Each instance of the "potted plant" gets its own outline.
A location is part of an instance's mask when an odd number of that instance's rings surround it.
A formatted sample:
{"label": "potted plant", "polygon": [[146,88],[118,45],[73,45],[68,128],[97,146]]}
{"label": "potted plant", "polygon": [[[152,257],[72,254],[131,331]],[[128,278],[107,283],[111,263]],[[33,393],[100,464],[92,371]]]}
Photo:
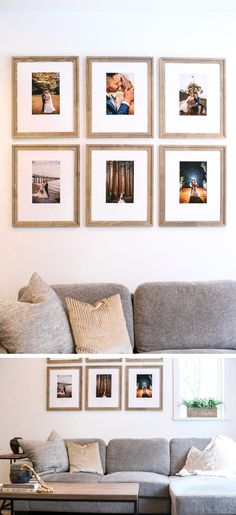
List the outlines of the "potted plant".
{"label": "potted plant", "polygon": [[209,398],[195,398],[191,400],[188,400],[182,399],[182,403],[187,409],[187,416],[190,417],[217,417],[217,407],[223,404],[223,402],[215,399]]}

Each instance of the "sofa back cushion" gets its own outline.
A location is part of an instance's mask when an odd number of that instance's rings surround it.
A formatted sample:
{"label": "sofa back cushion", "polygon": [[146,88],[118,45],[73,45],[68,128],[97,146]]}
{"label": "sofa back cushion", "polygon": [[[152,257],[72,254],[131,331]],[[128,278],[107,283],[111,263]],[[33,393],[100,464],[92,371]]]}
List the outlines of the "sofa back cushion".
{"label": "sofa back cushion", "polygon": [[73,443],[81,445],[79,446],[84,446],[93,443],[98,443],[100,456],[103,472],[104,474],[106,471],[106,443],[101,439],[65,439],[65,443],[67,447],[68,445],[68,443]]}
{"label": "sofa back cushion", "polygon": [[230,349],[236,349],[236,281],[211,281],[209,282],[162,282],[144,283],[137,288],[134,295],[134,321],[136,346],[138,352],[150,352],[180,349],[219,349],[223,348]]}
{"label": "sofa back cushion", "polygon": [[170,441],[170,475],[174,475],[180,471],[184,467],[188,453],[192,446],[202,451],[204,450],[211,440],[206,438],[175,438]]}
{"label": "sofa back cushion", "polygon": [[163,438],[155,438],[153,439],[114,439],[109,442],[107,448],[107,474],[111,473],[125,471],[132,471],[153,472],[161,474],[168,475],[170,470],[169,445],[168,441]]}
{"label": "sofa back cushion", "polygon": [[[66,303],[66,296],[83,302],[92,304],[106,297],[109,297],[113,295],[120,294],[124,314],[132,348],[134,347],[133,315],[133,310],[132,306],[131,295],[127,287],[119,284],[111,283],[84,283],[80,284],[52,285],[53,290],[57,293],[68,315]],[[19,296],[23,294],[24,289],[20,289]]]}

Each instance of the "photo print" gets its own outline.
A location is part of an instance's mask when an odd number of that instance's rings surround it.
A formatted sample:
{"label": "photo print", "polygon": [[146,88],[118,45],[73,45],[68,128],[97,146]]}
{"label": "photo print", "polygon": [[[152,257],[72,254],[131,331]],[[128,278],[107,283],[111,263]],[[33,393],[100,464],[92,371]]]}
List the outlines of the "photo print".
{"label": "photo print", "polygon": [[134,115],[134,74],[132,73],[110,72],[106,74],[106,115]]}
{"label": "photo print", "polygon": [[106,397],[107,398],[111,398],[112,396],[112,375],[110,374],[97,374],[96,377],[96,398]]}
{"label": "photo print", "polygon": [[134,161],[106,161],[106,203],[117,203],[121,204],[130,203],[134,203]]}
{"label": "photo print", "polygon": [[152,374],[146,375],[148,374],[137,374],[137,382],[136,397],[139,398],[152,398]]}
{"label": "photo print", "polygon": [[60,114],[60,73],[54,72],[32,72],[32,114],[35,115],[56,114]]}
{"label": "photo print", "polygon": [[49,203],[51,204],[60,203],[60,161],[54,160],[36,160],[32,162],[32,203],[43,203],[41,204]]}
{"label": "photo print", "polygon": [[58,374],[57,377],[57,398],[72,398],[72,375],[66,375]]}
{"label": "photo print", "polygon": [[180,189],[179,198],[179,204],[198,203],[207,203],[207,161],[180,161],[179,166],[179,185]]}
{"label": "photo print", "polygon": [[179,95],[179,115],[206,116],[207,114],[207,79],[206,74],[198,74],[194,75],[186,74],[180,74]]}

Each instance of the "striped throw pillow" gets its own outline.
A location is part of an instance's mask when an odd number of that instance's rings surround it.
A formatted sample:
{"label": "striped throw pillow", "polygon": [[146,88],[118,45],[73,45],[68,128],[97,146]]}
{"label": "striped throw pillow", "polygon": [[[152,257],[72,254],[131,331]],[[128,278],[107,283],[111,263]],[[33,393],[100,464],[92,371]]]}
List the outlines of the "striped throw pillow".
{"label": "striped throw pillow", "polygon": [[70,298],[66,298],[66,301],[69,313],[69,317],[77,353],[85,353],[89,354],[100,353],[104,354],[111,353],[132,353],[132,349],[127,328],[122,306],[120,294],[115,295],[98,301],[93,305]]}

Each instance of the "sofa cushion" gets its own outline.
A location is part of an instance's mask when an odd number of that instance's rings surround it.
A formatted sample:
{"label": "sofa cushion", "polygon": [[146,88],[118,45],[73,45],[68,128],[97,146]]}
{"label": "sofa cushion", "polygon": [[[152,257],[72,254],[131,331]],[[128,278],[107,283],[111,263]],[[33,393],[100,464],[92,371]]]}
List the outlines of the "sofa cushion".
{"label": "sofa cushion", "polygon": [[27,440],[21,439],[20,444],[23,451],[27,456],[32,463],[34,468],[37,473],[48,474],[56,472],[63,472],[68,471],[69,465],[67,452],[64,440],[60,439],[56,439],[52,438],[52,440],[43,441],[31,440]]}
{"label": "sofa cushion", "polygon": [[207,447],[206,450],[214,448],[216,455],[216,469],[219,470],[234,474],[236,474],[236,442],[232,439],[226,436],[220,435],[216,435]]}
{"label": "sofa cushion", "polygon": [[121,299],[119,293],[112,296],[99,300],[95,304],[85,303],[69,297],[66,298],[67,307],[69,312],[69,317],[76,348],[76,352],[80,354],[83,353],[91,354],[95,353],[106,354],[111,353],[115,354],[126,353],[124,354],[132,353],[132,349],[122,307]]}
{"label": "sofa cushion", "polygon": [[107,448],[107,473],[110,474],[116,472],[130,471],[151,472],[167,475],[169,474],[170,467],[169,448],[169,444],[167,440],[163,438],[149,439],[114,439],[109,441]]}
{"label": "sofa cushion", "polygon": [[10,353],[72,353],[74,346],[69,324],[65,311],[59,298],[52,288],[42,281],[42,280],[37,274],[33,274],[27,287],[21,297],[19,301],[0,301],[0,337],[1,345]]}
{"label": "sofa cushion", "polygon": [[[87,283],[83,284],[78,284],[52,285],[53,290],[56,292],[62,303],[67,313],[66,297],[71,297],[86,303],[94,304],[94,303],[103,298],[114,295],[118,293],[120,294],[123,310],[132,347],[134,346],[133,315],[133,310],[132,306],[131,295],[127,287],[114,283]],[[24,293],[24,287],[19,292],[19,297]]]}
{"label": "sofa cushion", "polygon": [[171,511],[172,515],[223,515],[235,515],[236,511],[236,478],[200,477],[191,477],[193,476],[185,478],[175,478],[170,480]]}
{"label": "sofa cushion", "polygon": [[212,281],[208,282],[155,282],[142,284],[136,290],[134,296],[134,321],[136,346],[138,352],[154,352],[160,350],[189,349],[221,349],[236,349],[236,281]]}
{"label": "sofa cushion", "polygon": [[67,472],[58,472],[60,473],[42,474],[43,479],[46,483],[49,482],[55,482],[76,483],[95,483],[99,482],[101,478],[100,474],[85,472],[73,472],[75,473]]}
{"label": "sofa cushion", "polygon": [[206,446],[210,443],[211,439],[201,438],[175,438],[170,441],[170,474],[173,475],[177,474],[184,466],[189,450],[193,446],[202,451],[206,448]]}
{"label": "sofa cushion", "polygon": [[163,475],[151,472],[127,471],[123,472],[117,472],[103,476],[101,479],[101,482],[108,483],[125,483],[134,482],[139,483],[139,496],[144,497],[169,497],[169,480],[168,476]]}
{"label": "sofa cushion", "polygon": [[68,443],[72,442],[78,444],[82,446],[87,445],[90,443],[98,443],[100,456],[103,471],[104,475],[106,471],[106,443],[101,439],[95,439],[89,438],[91,439],[86,439],[80,438],[82,439],[65,439],[65,443],[67,447],[68,445]]}
{"label": "sofa cushion", "polygon": [[67,447],[69,459],[69,465],[71,473],[78,472],[86,472],[99,474],[103,474],[103,471],[100,458],[99,447],[97,442],[90,443],[86,445],[80,445],[76,443],[72,442],[67,442]]}

